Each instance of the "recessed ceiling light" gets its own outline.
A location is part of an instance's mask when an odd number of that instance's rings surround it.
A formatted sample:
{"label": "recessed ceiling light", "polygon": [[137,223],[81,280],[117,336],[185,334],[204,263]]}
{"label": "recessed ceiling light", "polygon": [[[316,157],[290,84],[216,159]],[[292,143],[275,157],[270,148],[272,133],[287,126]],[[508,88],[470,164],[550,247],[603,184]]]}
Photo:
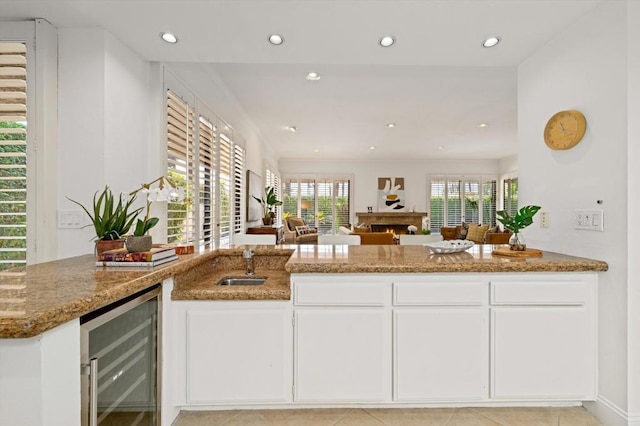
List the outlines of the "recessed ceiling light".
{"label": "recessed ceiling light", "polygon": [[444,146],[439,146],[438,148],[439,150],[443,150],[444,148]]}
{"label": "recessed ceiling light", "polygon": [[284,37],[278,34],[271,34],[268,38],[269,42],[274,45],[279,45],[283,44],[284,40]]}
{"label": "recessed ceiling light", "polygon": [[494,37],[490,37],[483,41],[482,46],[486,48],[490,48],[496,46],[501,40],[499,37],[495,36]]}
{"label": "recessed ceiling light", "polygon": [[477,127],[483,128],[487,127],[487,123],[482,123]]}
{"label": "recessed ceiling light", "polygon": [[320,151],[318,149],[314,149],[313,151],[314,153],[318,153]]}
{"label": "recessed ceiling light", "polygon": [[370,146],[370,150],[374,150],[377,148],[374,146]]}
{"label": "recessed ceiling light", "polygon": [[297,130],[298,129],[294,126],[287,126],[289,127],[285,128],[291,132],[294,132],[294,134]]}
{"label": "recessed ceiling light", "polygon": [[321,77],[320,74],[319,74],[315,72],[309,72],[306,77],[307,80],[315,81],[320,80]]}
{"label": "recessed ceiling light", "polygon": [[174,34],[167,32],[163,32],[159,34],[161,35],[160,36],[165,42],[169,43],[174,44],[178,42],[178,38]]}
{"label": "recessed ceiling light", "polygon": [[396,127],[396,124],[395,123],[389,123],[386,125],[388,128],[392,128]]}
{"label": "recessed ceiling light", "polygon": [[383,36],[379,41],[380,46],[384,47],[388,47],[392,46],[395,42],[395,37],[391,36]]}

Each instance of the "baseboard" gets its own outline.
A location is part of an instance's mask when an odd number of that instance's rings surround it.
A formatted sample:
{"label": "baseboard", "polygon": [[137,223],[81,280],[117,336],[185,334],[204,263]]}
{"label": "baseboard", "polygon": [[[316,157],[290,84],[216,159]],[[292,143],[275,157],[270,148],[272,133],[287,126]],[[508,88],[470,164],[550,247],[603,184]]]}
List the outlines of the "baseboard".
{"label": "baseboard", "polygon": [[595,402],[584,402],[583,406],[591,413],[595,416],[606,426],[640,426],[640,416],[634,415],[632,419],[628,414],[628,413],[607,399],[599,395]]}

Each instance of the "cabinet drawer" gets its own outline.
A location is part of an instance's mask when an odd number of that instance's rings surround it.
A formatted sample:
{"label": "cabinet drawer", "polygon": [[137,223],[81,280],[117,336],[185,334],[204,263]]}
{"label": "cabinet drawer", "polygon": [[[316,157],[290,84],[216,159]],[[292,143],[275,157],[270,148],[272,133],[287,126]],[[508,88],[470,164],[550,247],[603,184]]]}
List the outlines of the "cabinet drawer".
{"label": "cabinet drawer", "polygon": [[453,305],[476,306],[482,305],[486,300],[486,285],[480,282],[448,282],[436,283],[407,282],[403,283],[394,283],[394,298],[393,303],[397,306],[432,306]]}
{"label": "cabinet drawer", "polygon": [[493,282],[490,284],[491,288],[491,305],[581,305],[586,303],[590,298],[592,288],[587,282],[579,281],[556,281],[540,282],[513,281],[509,282]]}
{"label": "cabinet drawer", "polygon": [[294,284],[294,304],[300,306],[316,306],[320,305],[331,306],[384,306],[387,292],[385,283],[348,283],[332,282],[324,283],[320,282],[314,283],[303,282]]}

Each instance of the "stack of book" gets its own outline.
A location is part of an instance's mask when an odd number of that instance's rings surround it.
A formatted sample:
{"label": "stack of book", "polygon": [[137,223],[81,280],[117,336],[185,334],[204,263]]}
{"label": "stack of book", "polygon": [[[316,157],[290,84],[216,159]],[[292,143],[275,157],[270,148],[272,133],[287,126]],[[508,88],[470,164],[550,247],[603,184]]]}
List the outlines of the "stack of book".
{"label": "stack of book", "polygon": [[128,252],[126,248],[117,249],[105,251],[99,255],[96,262],[96,266],[137,266],[135,267],[148,266],[153,267],[165,263],[173,261],[178,259],[175,247],[161,246],[156,247],[152,247],[150,251],[142,252]]}

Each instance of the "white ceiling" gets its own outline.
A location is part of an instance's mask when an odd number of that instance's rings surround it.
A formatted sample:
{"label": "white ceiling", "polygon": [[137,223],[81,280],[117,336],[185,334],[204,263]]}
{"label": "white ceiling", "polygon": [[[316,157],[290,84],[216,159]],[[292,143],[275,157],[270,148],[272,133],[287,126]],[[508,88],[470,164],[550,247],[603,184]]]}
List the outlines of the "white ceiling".
{"label": "white ceiling", "polygon": [[[603,0],[184,0],[0,0],[0,19],[44,17],[57,27],[104,27],[146,59],[167,62],[206,63],[221,79],[271,146],[281,158],[402,159],[494,159],[517,153],[517,65]],[[177,45],[166,45],[158,36],[161,31],[172,31],[181,39]],[[481,41],[492,35],[499,35],[503,41],[493,49],[481,48]],[[386,50],[377,44],[381,35],[395,35],[397,43]],[[279,33],[285,37],[285,44],[275,47],[266,42],[268,34]],[[321,73],[321,81],[311,82],[304,78],[309,71]],[[287,125],[297,126],[296,134],[284,130]],[[398,123],[394,129],[386,128],[388,122]]]}

